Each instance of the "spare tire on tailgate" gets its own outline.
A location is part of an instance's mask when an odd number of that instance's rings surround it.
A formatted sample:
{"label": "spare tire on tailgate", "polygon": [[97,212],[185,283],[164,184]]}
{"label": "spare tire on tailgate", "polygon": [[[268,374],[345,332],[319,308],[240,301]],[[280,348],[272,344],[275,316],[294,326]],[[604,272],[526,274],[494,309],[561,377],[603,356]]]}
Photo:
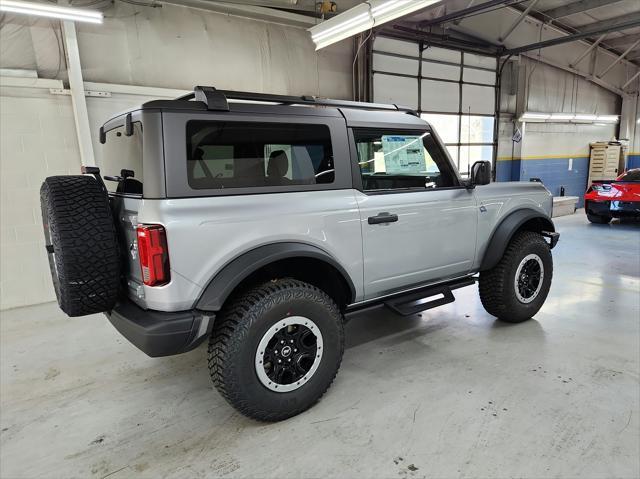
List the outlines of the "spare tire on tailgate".
{"label": "spare tire on tailgate", "polygon": [[111,310],[115,305],[118,295],[120,280],[120,262],[117,236],[107,194],[102,185],[91,176],[53,176],[45,179],[40,191],[42,213],[46,246],[55,292],[60,307],[68,316],[81,316]]}

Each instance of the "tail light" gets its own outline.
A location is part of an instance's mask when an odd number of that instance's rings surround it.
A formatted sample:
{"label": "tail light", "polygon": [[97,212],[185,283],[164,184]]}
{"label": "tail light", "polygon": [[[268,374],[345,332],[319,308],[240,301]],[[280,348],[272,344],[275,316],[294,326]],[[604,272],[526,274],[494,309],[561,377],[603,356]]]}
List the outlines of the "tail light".
{"label": "tail light", "polygon": [[138,251],[143,281],[146,286],[156,286],[168,283],[170,280],[169,259],[166,238],[166,232],[163,226],[159,225],[138,225],[137,230],[137,235]]}
{"label": "tail light", "polygon": [[593,191],[594,190],[599,192],[610,191],[612,187],[611,186],[610,184],[594,184],[590,187]]}

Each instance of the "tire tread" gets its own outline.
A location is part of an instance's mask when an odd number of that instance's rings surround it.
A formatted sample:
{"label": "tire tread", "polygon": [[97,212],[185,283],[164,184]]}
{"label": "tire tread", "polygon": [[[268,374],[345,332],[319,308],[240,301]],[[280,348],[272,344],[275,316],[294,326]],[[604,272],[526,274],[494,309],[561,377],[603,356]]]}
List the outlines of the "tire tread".
{"label": "tire tread", "polygon": [[107,196],[94,178],[87,176],[53,176],[45,179],[40,191],[43,217],[43,221],[48,222],[55,251],[59,282],[56,288],[56,293],[61,309],[70,316],[81,316],[109,310],[115,305],[120,287],[120,258],[115,226]]}
{"label": "tire tread", "polygon": [[[543,237],[538,233],[530,231],[521,231],[515,235],[508,245],[500,261],[492,269],[480,272],[479,287],[479,293],[482,305],[488,313],[504,321],[511,322],[519,322],[525,319],[514,313],[510,306],[512,298],[507,283],[511,281],[510,270],[519,255],[524,251],[528,251],[535,245],[543,245],[548,248],[547,244]],[[550,278],[553,270],[544,272]]]}
{"label": "tire tread", "polygon": [[[246,400],[233,379],[233,368],[243,366],[235,364],[233,359],[246,339],[260,311],[272,301],[275,295],[287,292],[294,296],[321,302],[323,306],[332,312],[332,316],[342,322],[342,316],[334,302],[326,293],[314,286],[295,279],[286,278],[265,283],[244,291],[228,301],[216,321],[210,338],[208,352],[208,367],[214,386],[227,402],[244,415],[261,421],[270,422],[278,421],[299,414],[314,404],[306,404],[284,411],[267,411]],[[335,366],[335,370],[331,379],[315,400],[316,403],[328,389],[337,375],[342,355],[340,353],[340,359]],[[340,335],[340,352],[344,350],[344,335]]]}

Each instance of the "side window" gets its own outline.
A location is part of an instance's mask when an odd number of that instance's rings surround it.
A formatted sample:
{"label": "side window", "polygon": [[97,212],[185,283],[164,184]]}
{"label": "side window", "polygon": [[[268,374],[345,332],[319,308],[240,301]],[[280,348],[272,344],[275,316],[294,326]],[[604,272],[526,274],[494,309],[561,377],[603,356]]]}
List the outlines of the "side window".
{"label": "side window", "polygon": [[457,181],[453,174],[448,160],[429,131],[398,131],[371,129],[354,129],[354,134],[364,191],[389,190],[428,189],[457,186]]}
{"label": "side window", "polygon": [[143,162],[143,145],[142,124],[139,122],[133,122],[133,135],[126,137],[124,125],[106,132],[106,141],[103,147],[103,154],[101,164],[101,170],[105,175],[114,176],[119,175],[122,169],[134,170],[135,178],[129,178],[125,181],[117,182],[106,181],[106,186],[109,191],[117,191],[123,193],[131,193],[142,194]]}
{"label": "side window", "polygon": [[319,184],[333,183],[335,178],[330,132],[326,125],[206,121],[189,121],[187,125],[187,173],[189,185],[195,189],[212,189]]}

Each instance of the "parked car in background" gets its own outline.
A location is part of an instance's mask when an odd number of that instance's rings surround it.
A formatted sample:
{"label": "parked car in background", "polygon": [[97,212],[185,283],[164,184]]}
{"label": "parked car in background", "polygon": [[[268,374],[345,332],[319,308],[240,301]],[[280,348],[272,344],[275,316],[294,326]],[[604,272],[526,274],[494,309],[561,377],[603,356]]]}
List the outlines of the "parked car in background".
{"label": "parked car in background", "polygon": [[640,167],[626,171],[614,180],[608,181],[594,181],[585,194],[585,210],[588,220],[593,223],[606,224],[614,218],[640,218]]}

